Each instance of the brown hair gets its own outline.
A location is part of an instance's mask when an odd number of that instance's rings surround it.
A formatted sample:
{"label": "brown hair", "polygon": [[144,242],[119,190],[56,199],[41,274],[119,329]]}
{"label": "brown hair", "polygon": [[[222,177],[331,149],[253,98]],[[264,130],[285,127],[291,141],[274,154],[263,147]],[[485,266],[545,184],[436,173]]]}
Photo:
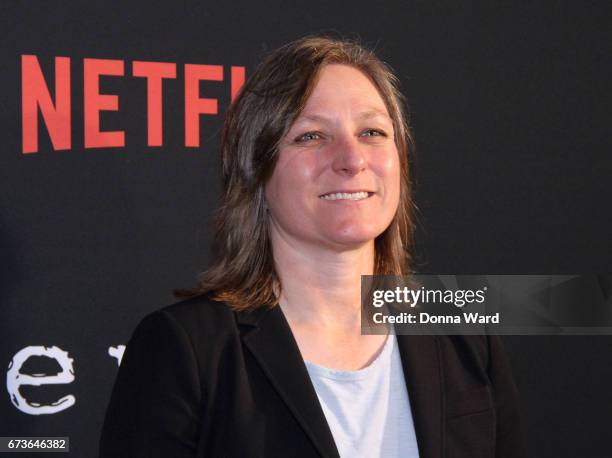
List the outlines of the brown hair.
{"label": "brown hair", "polygon": [[213,261],[210,267],[199,275],[199,286],[191,290],[179,290],[174,293],[181,298],[207,293],[215,300],[224,301],[235,310],[246,310],[276,305],[281,286],[275,269],[269,235],[269,221],[265,202],[264,187],[276,165],[279,143],[303,109],[316,83],[319,70],[327,64],[343,64],[352,66],[364,73],[378,90],[392,119],[401,168],[401,187],[399,207],[390,225],[375,241],[375,259],[374,274],[379,275],[405,275],[409,274],[414,227],[414,210],[409,169],[409,157],[413,151],[413,140],[403,108],[403,97],[398,88],[398,81],[389,67],[375,56],[373,52],[352,41],[324,36],[312,36],[296,40],[272,52],[249,78],[227,111],[221,139],[223,182],[222,203],[215,219]]}

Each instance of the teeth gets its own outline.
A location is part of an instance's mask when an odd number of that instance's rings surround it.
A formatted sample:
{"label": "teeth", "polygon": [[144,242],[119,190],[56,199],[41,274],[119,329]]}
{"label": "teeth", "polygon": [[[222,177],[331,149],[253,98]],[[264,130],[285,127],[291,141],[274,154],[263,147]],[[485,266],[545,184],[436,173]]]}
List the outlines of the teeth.
{"label": "teeth", "polygon": [[320,197],[326,200],[338,200],[342,199],[349,200],[360,200],[364,199],[368,197],[368,192],[357,192],[355,193],[329,193]]}

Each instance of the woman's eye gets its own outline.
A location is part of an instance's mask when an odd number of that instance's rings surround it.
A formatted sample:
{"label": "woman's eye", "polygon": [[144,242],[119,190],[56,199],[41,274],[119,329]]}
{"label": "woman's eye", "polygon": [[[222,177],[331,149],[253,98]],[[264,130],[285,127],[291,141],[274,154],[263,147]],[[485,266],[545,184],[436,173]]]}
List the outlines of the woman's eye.
{"label": "woman's eye", "polygon": [[294,140],[297,142],[304,142],[312,140],[317,140],[321,138],[320,134],[316,132],[308,132],[298,137]]}
{"label": "woman's eye", "polygon": [[386,136],[386,135],[383,131],[376,129],[365,129],[367,130],[363,131],[362,136],[370,137],[377,136]]}

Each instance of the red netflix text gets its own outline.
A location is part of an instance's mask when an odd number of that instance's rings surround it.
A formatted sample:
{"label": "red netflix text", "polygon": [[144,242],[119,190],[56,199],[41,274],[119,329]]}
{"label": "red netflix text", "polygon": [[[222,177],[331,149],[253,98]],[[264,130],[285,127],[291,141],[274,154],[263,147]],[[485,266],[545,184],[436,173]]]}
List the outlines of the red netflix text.
{"label": "red netflix text", "polygon": [[[72,110],[71,87],[71,59],[67,57],[55,57],[54,74],[55,87],[52,95],[36,55],[21,55],[22,107],[22,154],[38,153],[39,111],[50,138],[53,150],[68,150],[72,148],[71,114]],[[119,111],[119,95],[100,93],[100,78],[125,77],[125,60],[83,58],[83,102],[84,148],[125,147],[125,131],[104,131],[100,130],[100,111]],[[222,82],[228,78],[230,95],[232,101],[245,81],[245,68],[241,66],[230,66],[228,76],[223,65],[184,64],[184,138],[186,147],[200,147],[200,114],[218,115],[218,99],[201,97],[199,83],[204,80]],[[147,121],[147,146],[163,147],[163,79],[176,79],[178,64],[163,62],[132,61],[131,76],[146,81],[147,95],[146,117]]]}

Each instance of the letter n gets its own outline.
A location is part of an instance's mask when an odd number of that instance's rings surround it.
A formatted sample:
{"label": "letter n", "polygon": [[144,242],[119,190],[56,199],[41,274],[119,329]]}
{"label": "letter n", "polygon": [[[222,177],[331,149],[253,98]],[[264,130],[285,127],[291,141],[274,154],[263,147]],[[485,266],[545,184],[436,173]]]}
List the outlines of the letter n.
{"label": "letter n", "polygon": [[70,82],[70,57],[55,57],[55,102],[53,100],[36,56],[32,55],[21,55],[22,81],[22,154],[38,152],[38,111],[39,107],[54,149],[59,150],[66,150],[71,148],[71,105]]}

